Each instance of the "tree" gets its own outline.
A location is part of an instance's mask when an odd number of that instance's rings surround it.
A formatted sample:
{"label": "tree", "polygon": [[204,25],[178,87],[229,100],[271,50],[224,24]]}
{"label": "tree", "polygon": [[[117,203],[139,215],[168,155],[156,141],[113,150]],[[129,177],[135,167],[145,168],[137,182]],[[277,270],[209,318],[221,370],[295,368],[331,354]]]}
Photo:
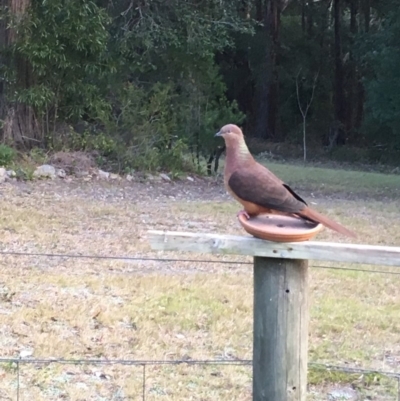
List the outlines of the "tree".
{"label": "tree", "polygon": [[258,72],[256,80],[256,88],[255,101],[256,105],[255,132],[258,137],[277,141],[282,139],[279,130],[279,92],[280,82],[279,75],[280,53],[280,37],[281,15],[284,10],[289,4],[288,0],[259,0],[256,2],[257,16],[257,20],[263,24],[262,32],[264,36],[262,42],[265,47],[262,53],[264,59],[257,67]]}
{"label": "tree", "polygon": [[398,67],[400,63],[400,43],[398,39],[400,34],[400,10],[393,1],[388,7],[387,13],[381,27],[371,34],[370,30],[367,35],[363,35],[358,42],[358,55],[363,63],[366,74],[366,118],[364,128],[372,142],[376,144],[394,147],[400,150],[400,71]]}
{"label": "tree", "polygon": [[334,0],[334,58],[335,68],[334,91],[334,118],[340,125],[338,133],[336,137],[336,145],[344,145],[346,140],[345,137],[345,130],[342,128],[346,121],[346,101],[344,89],[344,70],[343,65],[341,24],[342,16],[342,4],[343,0]]}
{"label": "tree", "polygon": [[[16,51],[14,47],[18,40],[19,33],[18,28],[19,24],[27,18],[30,5],[30,0],[0,0],[0,7],[4,12],[0,25],[0,44],[2,51],[1,61],[4,77],[0,86],[0,118],[2,121],[1,134],[3,141],[9,142],[21,147],[30,147],[41,141],[39,123],[34,110],[30,105],[20,101],[14,97],[15,91],[29,89],[34,83],[34,76],[32,71],[32,67],[28,60]],[[7,72],[4,67],[8,67]]]}
{"label": "tree", "polygon": [[[117,160],[121,169],[140,160],[152,169],[168,166],[188,148],[192,151],[198,165],[201,158],[213,155],[217,144],[211,137],[219,125],[229,122],[244,123],[246,133],[262,140],[299,142],[299,127],[309,148],[327,145],[362,144],[366,133],[371,137],[382,129],[391,138],[397,137],[396,102],[396,73],[390,63],[396,59],[397,45],[390,40],[396,29],[396,3],[386,0],[214,0],[192,2],[188,0],[51,0],[0,0],[0,127],[2,138],[21,147],[43,146],[49,148],[68,146],[74,149],[94,149]],[[306,88],[295,78],[300,69],[311,83],[318,73],[318,86]],[[303,102],[312,97],[312,105]]]}
{"label": "tree", "polygon": [[312,103],[317,82],[318,74],[315,75],[312,85],[311,90],[311,94],[309,98],[303,107],[300,94],[300,87],[299,78],[301,71],[300,69],[296,77],[296,90],[297,98],[299,109],[303,119],[302,125],[303,131],[303,160],[305,161],[307,160],[307,156],[306,133],[306,123],[308,112]]}

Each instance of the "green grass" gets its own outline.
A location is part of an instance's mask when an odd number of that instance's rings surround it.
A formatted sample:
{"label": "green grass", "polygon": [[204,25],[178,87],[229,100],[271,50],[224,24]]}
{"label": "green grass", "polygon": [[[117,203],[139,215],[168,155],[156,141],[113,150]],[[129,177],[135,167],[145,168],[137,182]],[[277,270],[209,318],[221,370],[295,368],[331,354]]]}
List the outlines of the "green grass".
{"label": "green grass", "polygon": [[319,167],[273,163],[261,160],[261,162],[275,174],[294,187],[317,191],[327,195],[334,194],[338,192],[348,195],[349,198],[353,196],[362,196],[367,197],[386,196],[390,198],[400,197],[400,175],[368,172],[343,170],[339,168],[335,169]]}

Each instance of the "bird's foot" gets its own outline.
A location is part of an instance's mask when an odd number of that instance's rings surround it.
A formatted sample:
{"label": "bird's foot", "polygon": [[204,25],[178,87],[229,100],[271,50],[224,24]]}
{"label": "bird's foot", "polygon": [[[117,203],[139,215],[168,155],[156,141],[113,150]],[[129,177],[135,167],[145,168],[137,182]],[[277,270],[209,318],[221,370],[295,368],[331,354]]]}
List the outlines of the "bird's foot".
{"label": "bird's foot", "polygon": [[242,210],[237,213],[237,217],[241,216],[242,215],[246,217],[248,219],[250,219],[250,215],[244,210]]}

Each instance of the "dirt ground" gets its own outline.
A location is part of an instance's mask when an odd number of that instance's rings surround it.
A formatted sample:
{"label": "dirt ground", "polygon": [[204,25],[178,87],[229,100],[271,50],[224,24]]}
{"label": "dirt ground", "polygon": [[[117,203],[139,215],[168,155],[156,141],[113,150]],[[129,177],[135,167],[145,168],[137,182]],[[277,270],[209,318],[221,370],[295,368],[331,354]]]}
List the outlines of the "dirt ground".
{"label": "dirt ground", "polygon": [[[221,178],[185,177],[171,183],[156,177],[145,180],[90,181],[83,179],[5,183],[0,186],[2,235],[0,250],[3,254],[0,264],[0,345],[2,358],[85,358],[163,360],[252,359],[252,273],[250,264],[221,264],[220,261],[251,262],[247,257],[151,252],[146,232],[153,229],[246,235],[235,218],[239,207],[225,192]],[[399,275],[323,269],[311,267],[312,303],[310,330],[310,361],[315,362],[400,372],[400,312]],[[122,366],[63,365],[54,363],[43,365],[24,365],[20,374],[20,399],[53,400],[142,400],[142,372],[140,367]],[[146,400],[251,400],[251,369],[246,366],[179,366],[149,366],[146,383]],[[340,191],[327,192],[303,183],[301,195],[313,202],[314,207],[358,231],[360,235],[355,242],[362,243],[400,245],[400,229],[393,222],[400,221],[400,212],[397,198]],[[377,375],[352,375],[316,369],[310,371],[310,400],[327,399],[329,393],[342,395],[353,389],[359,398],[384,401],[396,399],[397,381]],[[15,255],[11,252],[25,253],[172,258],[191,260],[174,262]],[[0,370],[0,399],[15,399],[16,385],[15,365],[5,362]],[[349,240],[325,229],[316,240],[345,242]],[[371,269],[369,266],[350,265],[338,267]],[[377,267],[375,269],[396,273],[396,269]]]}

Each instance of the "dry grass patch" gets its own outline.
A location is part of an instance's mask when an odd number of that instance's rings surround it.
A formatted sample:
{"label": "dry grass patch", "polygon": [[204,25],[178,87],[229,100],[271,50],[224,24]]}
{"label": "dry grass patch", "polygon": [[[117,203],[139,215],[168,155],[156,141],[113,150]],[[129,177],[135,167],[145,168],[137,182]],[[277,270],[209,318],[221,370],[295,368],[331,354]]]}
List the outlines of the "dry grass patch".
{"label": "dry grass patch", "polygon": [[[177,360],[252,358],[252,265],[203,264],[200,260],[252,261],[245,257],[151,252],[145,234],[150,229],[224,233],[245,235],[235,217],[240,206],[229,200],[221,186],[211,182],[202,183],[160,184],[156,186],[145,184],[37,183],[24,186],[3,186],[0,220],[3,229],[0,251],[39,252],[192,259],[186,262],[128,261],[116,260],[3,256],[0,263],[0,343],[3,357],[18,357],[23,350],[36,358],[79,358]],[[399,276],[312,268],[311,295],[310,360],[317,362],[395,371],[400,371],[400,313]],[[21,399],[50,400],[101,400],[142,399],[142,368],[127,366],[62,365],[54,363],[46,365],[24,365],[21,371]],[[147,367],[146,400],[250,400],[251,368],[238,366],[174,366]],[[353,198],[335,193],[335,199],[312,197],[313,188],[305,187],[301,194],[315,203],[314,207],[358,231],[358,243],[400,245],[400,229],[392,222],[400,221],[398,201],[385,199]],[[342,384],[355,386],[363,395],[384,401],[393,399],[393,380],[382,378],[372,380],[312,369],[310,373],[310,398],[323,400],[331,387]],[[15,399],[16,379],[15,365],[4,363],[0,369],[0,397]],[[348,241],[328,230],[323,230],[317,240]],[[371,268],[353,265],[344,267]]]}
{"label": "dry grass patch", "polygon": [[[3,357],[17,357],[22,351],[30,350],[34,358],[56,358],[77,359],[84,358],[173,360],[180,359],[190,360],[251,358],[251,295],[245,298],[237,290],[241,285],[250,290],[251,275],[216,274],[211,277],[207,274],[175,275],[146,275],[126,277],[119,274],[109,274],[104,262],[99,270],[77,275],[50,271],[44,273],[36,268],[31,268],[29,276],[22,283],[14,276],[7,276],[7,292],[13,294],[2,302],[1,345]],[[138,368],[118,367],[95,367],[85,368],[51,364],[47,366],[24,366],[21,378],[22,388],[27,387],[26,393],[38,399],[48,399],[49,393],[68,394],[69,399],[79,399],[80,390],[87,390],[88,399],[94,399],[93,394],[110,399],[120,390],[129,399],[139,399],[141,388],[141,372]],[[161,395],[166,399],[185,399],[189,394],[198,396],[206,392],[232,397],[248,392],[250,369],[245,367],[209,367],[165,366],[147,368],[148,399]],[[8,366],[0,368],[3,384],[15,381],[15,370]],[[16,388],[0,385],[11,398]],[[104,377],[100,380],[94,373],[100,370]]]}

